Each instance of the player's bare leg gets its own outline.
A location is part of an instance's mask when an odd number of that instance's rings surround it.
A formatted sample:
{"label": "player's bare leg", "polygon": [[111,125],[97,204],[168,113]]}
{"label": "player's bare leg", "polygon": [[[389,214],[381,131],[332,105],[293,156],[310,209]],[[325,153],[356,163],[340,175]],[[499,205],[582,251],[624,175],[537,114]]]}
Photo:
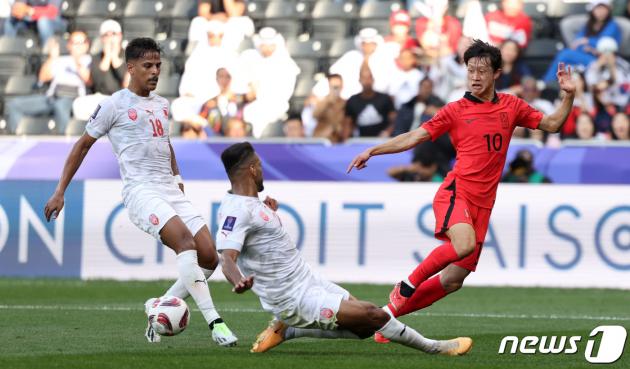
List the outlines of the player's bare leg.
{"label": "player's bare leg", "polygon": [[371,336],[378,332],[394,342],[431,354],[441,354],[454,356],[467,354],[472,347],[472,339],[465,337],[444,341],[427,339],[416,331],[400,322],[383,309],[369,302],[354,300],[342,301],[337,316],[338,330],[306,329],[289,327],[280,321],[273,321],[267,329],[261,333],[253,347],[251,352],[265,352],[278,345],[288,339],[299,337],[363,339]]}
{"label": "player's bare leg", "polygon": [[[234,346],[238,340],[227,327],[216,310],[212,300],[204,273],[199,265],[197,242],[179,216],[175,216],[168,221],[159,233],[163,243],[175,251],[177,255],[177,262],[179,274],[179,280],[195,301],[212,331],[213,340],[222,346]],[[213,250],[213,244],[207,241],[212,239],[202,230],[208,227],[204,227],[198,234],[197,238],[203,246],[198,248],[205,252]],[[205,254],[207,266],[211,266],[212,255]]]}

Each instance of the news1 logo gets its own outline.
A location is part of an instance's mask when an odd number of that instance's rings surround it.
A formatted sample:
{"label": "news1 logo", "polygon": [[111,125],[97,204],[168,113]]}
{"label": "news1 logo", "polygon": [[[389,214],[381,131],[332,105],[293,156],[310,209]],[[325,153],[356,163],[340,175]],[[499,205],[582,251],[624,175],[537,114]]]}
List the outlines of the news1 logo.
{"label": "news1 logo", "polygon": [[[501,341],[498,353],[503,355],[510,343],[509,354],[562,354],[571,355],[578,353],[578,342],[582,341],[583,337],[579,336],[526,336],[521,339],[515,336],[506,336]],[[589,363],[608,364],[616,362],[623,354],[627,336],[627,332],[625,328],[621,326],[606,325],[597,327],[590,332],[586,345],[584,356]]]}

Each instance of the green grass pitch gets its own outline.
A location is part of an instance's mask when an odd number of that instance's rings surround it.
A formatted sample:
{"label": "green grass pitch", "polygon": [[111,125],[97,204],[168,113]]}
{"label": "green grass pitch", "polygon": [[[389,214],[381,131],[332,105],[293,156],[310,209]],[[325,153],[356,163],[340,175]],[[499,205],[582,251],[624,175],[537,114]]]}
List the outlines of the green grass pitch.
{"label": "green grass pitch", "polygon": [[[143,337],[145,322],[143,303],[148,297],[157,296],[169,286],[170,281],[136,282],[0,279],[0,368],[131,368],[135,369],[150,368],[274,368],[446,368],[450,369],[529,368],[592,368],[583,356],[590,331],[600,325],[621,325],[630,329],[630,292],[618,290],[514,288],[482,288],[466,287],[429,308],[401,319],[427,336],[445,338],[463,335],[470,336],[476,341],[470,355],[459,357],[430,356],[395,344],[376,344],[370,338],[364,341],[299,339],[287,342],[265,354],[250,354],[249,349],[257,333],[265,327],[271,316],[261,311],[258,301],[251,292],[241,295],[232,294],[227,283],[212,283],[211,288],[215,302],[226,321],[241,340],[236,348],[222,348],[215,345],[199,312],[194,309],[190,327],[179,336],[163,338],[161,344],[149,344]],[[525,336],[530,335],[582,336],[577,355],[512,354],[497,354],[501,338],[507,335]],[[345,285],[356,297],[380,304],[385,303],[391,286],[365,285]],[[601,368],[630,368],[630,349],[626,347],[624,355],[614,364],[597,366]]]}

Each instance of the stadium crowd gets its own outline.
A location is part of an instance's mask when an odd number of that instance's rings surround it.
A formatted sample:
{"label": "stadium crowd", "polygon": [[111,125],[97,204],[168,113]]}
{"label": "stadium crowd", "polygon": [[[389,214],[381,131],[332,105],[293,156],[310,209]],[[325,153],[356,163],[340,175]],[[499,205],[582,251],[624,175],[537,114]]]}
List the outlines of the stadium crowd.
{"label": "stadium crowd", "polygon": [[[414,129],[432,117],[442,106],[461,97],[466,89],[466,69],[461,56],[473,38],[485,40],[501,47],[504,67],[497,83],[500,92],[516,94],[544,113],[552,112],[559,97],[554,75],[559,61],[573,66],[579,87],[570,119],[559,134],[546,136],[540,131],[516,130],[515,136],[533,138],[551,146],[567,138],[583,140],[630,140],[630,65],[625,54],[630,51],[630,0],[585,0],[576,8],[552,11],[555,5],[568,5],[562,1],[409,0],[405,3],[371,0],[356,3],[332,0],[304,1],[185,0],[181,1],[110,0],[0,0],[0,72],[3,118],[0,129],[3,134],[79,134],[100,100],[128,84],[123,48],[131,38],[143,35],[158,38],[164,49],[162,72],[157,92],[171,100],[172,134],[197,140],[215,136],[238,137],[318,137],[338,144],[354,137],[388,137]],[[421,177],[438,181],[441,166],[449,160],[448,141],[442,158],[416,160],[413,165],[432,168]],[[402,167],[391,176],[409,176]]]}

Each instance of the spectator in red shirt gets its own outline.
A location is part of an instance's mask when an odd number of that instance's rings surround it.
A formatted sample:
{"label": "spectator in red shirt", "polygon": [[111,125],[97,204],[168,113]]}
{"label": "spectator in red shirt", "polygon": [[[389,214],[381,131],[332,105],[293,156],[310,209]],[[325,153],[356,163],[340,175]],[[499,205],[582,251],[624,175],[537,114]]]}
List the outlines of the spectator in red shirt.
{"label": "spectator in red shirt", "polygon": [[434,0],[429,3],[431,11],[430,15],[426,17],[421,17],[416,20],[416,35],[419,43],[428,56],[435,59],[441,57],[454,54],[457,49],[458,42],[462,34],[462,27],[460,22],[454,17],[447,14],[448,8],[448,0]]}
{"label": "spectator in red shirt", "polygon": [[37,29],[40,40],[40,44],[44,46],[50,37],[54,35],[55,31],[59,30],[64,27],[61,19],[59,10],[60,0],[15,0],[11,10],[11,16],[5,21],[4,30],[5,35],[15,37],[20,29],[26,28],[32,24],[36,24]]}
{"label": "spectator in red shirt", "polygon": [[394,58],[398,57],[401,50],[406,49],[410,49],[419,47],[418,41],[410,35],[411,19],[408,12],[404,10],[399,10],[391,13],[390,18],[390,34],[385,39],[384,48],[385,46],[387,52],[391,53],[391,57]]}
{"label": "spectator in red shirt", "polygon": [[498,45],[502,44],[506,39],[511,39],[517,42],[520,47],[524,49],[527,45],[531,37],[532,29],[532,22],[529,16],[523,12],[523,0],[502,0],[501,5],[501,9],[489,13],[485,16],[488,29],[488,32],[491,43]]}

